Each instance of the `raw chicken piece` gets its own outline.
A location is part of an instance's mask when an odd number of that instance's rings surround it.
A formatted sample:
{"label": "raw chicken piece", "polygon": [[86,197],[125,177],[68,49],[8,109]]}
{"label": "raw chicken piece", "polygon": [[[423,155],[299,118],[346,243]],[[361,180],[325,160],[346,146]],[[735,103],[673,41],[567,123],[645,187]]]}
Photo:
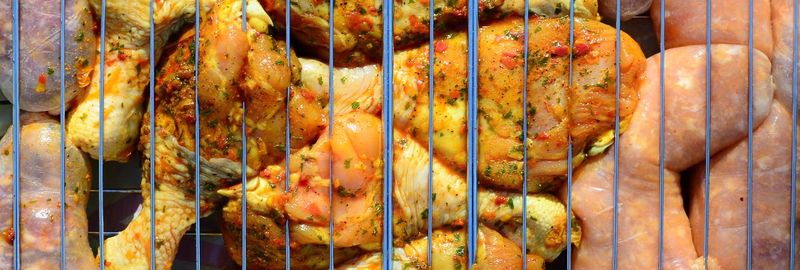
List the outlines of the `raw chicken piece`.
{"label": "raw chicken piece", "polygon": [[[481,27],[479,34],[479,122],[478,170],[481,183],[489,186],[522,191],[522,113],[528,113],[528,190],[533,193],[550,191],[557,187],[567,172],[568,135],[572,135],[575,166],[579,165],[588,152],[598,153],[610,144],[609,133],[614,128],[615,104],[615,29],[596,21],[575,19],[575,48],[568,48],[569,20],[531,18],[529,44],[528,107],[523,109],[521,88],[523,80],[522,51],[523,19],[510,18]],[[455,32],[434,41],[435,61],[433,68],[435,80],[434,154],[444,163],[458,172],[465,170],[467,157],[466,117],[467,33]],[[424,144],[428,142],[428,46],[397,52],[394,59],[395,78],[394,105],[395,126]],[[338,112],[356,110],[375,113],[380,110],[382,85],[379,65],[349,69],[337,69],[334,93],[349,100],[352,104],[333,108]],[[638,45],[627,35],[622,33],[621,56],[620,117],[626,123],[636,103],[636,79],[644,70],[644,56]],[[327,83],[313,83],[327,77],[327,66],[318,63],[302,66],[305,85],[318,92],[327,91]],[[568,92],[568,51],[575,49],[572,87]]]}
{"label": "raw chicken piece", "polygon": [[[60,39],[61,15],[59,2],[33,1],[19,1],[19,33],[20,37],[19,48],[19,78],[20,108],[27,111],[59,113],[60,109]],[[96,26],[91,14],[87,0],[69,0],[64,2],[65,8],[64,28],[65,76],[65,112],[68,108],[72,100],[83,92],[83,88],[88,85],[95,57],[96,39],[94,30]],[[12,15],[12,1],[0,1],[0,42],[0,88],[5,96],[10,100],[12,99],[13,34]]]}
{"label": "raw chicken piece", "polygon": [[[335,2],[333,23],[334,31],[333,48],[337,65],[357,65],[379,61],[382,51],[382,1],[343,0]],[[329,1],[300,0],[291,2],[291,19],[292,35],[302,45],[317,55],[326,59],[329,51]],[[394,42],[398,49],[414,46],[428,40],[429,1],[398,1],[394,5]],[[466,27],[468,0],[448,0],[434,2],[435,30],[441,31]],[[502,18],[510,14],[523,15],[525,11],[523,0],[480,0],[479,5],[479,15],[486,20]],[[546,17],[556,17],[569,16],[570,0],[530,0],[528,9],[531,13]],[[575,16],[590,19],[598,19],[597,10],[597,0],[575,0],[574,4],[575,8]],[[281,27],[285,20],[286,4],[284,0],[262,0],[265,8]]]}
{"label": "raw chicken piece", "polygon": [[772,12],[772,22],[774,42],[774,54],[772,59],[773,65],[773,75],[776,86],[776,99],[784,104],[785,108],[791,108],[792,100],[792,93],[793,69],[794,65],[793,55],[795,34],[793,16],[795,12],[795,5],[800,5],[796,1],[786,0],[771,0]]}
{"label": "raw chicken piece", "polygon": [[[393,265],[394,269],[454,269],[467,269],[467,248],[466,244],[467,236],[463,230],[435,230],[432,235],[432,255],[431,266],[427,266],[427,252],[428,246],[427,237],[412,241],[403,246],[394,246]],[[490,270],[495,269],[522,269],[522,251],[514,243],[497,232],[485,226],[480,226],[478,233],[476,263],[472,269]],[[376,270],[381,269],[382,259],[381,253],[371,253],[337,268],[341,270]],[[536,270],[544,269],[544,262],[539,256],[528,254],[526,257],[527,269]]]}
{"label": "raw chicken piece", "polygon": [[[89,88],[85,96],[77,101],[77,106],[70,112],[67,128],[69,138],[81,149],[97,159],[126,162],[134,150],[144,111],[145,87],[149,82],[149,35],[150,31],[149,0],[107,0],[106,5],[106,20],[105,63],[96,63]],[[160,54],[168,38],[182,26],[185,21],[195,18],[195,0],[172,0],[170,1],[156,1],[154,9],[156,60]],[[99,157],[100,85],[100,64],[105,65],[104,75],[104,150],[103,157]],[[101,0],[90,0],[96,15],[101,13]],[[202,0],[200,9],[207,10],[214,1]]]}
{"label": "raw chicken piece", "polygon": [[[295,59],[293,68],[287,65],[285,44],[274,40],[266,33],[271,20],[256,1],[247,2],[247,31],[242,31],[242,2],[237,0],[219,1],[203,19],[200,28],[199,69],[199,115],[194,115],[195,107],[194,45],[193,32],[188,32],[173,51],[168,52],[168,58],[156,80],[156,107],[150,111],[155,114],[155,178],[158,184],[155,191],[157,252],[156,265],[161,269],[170,268],[180,239],[195,221],[195,181],[201,181],[201,215],[205,216],[211,213],[221,198],[216,192],[218,188],[229,186],[229,181],[237,181],[244,174],[251,176],[284,156],[285,107],[291,103],[292,134],[296,135],[292,147],[301,147],[313,139],[302,134],[317,134],[323,123],[322,107],[313,96],[305,95],[302,89],[296,89],[292,97],[285,96],[287,86],[298,87],[297,83],[289,80],[292,72],[298,72]],[[146,121],[141,132],[141,145],[146,158],[144,163],[142,185],[144,202],[142,210],[120,234],[106,240],[106,266],[110,269],[139,269],[149,267],[150,227],[150,196],[149,173],[150,160],[149,117],[145,116]],[[249,133],[247,139],[248,153],[246,157],[249,167],[242,173],[241,124],[243,100],[247,105],[246,123]],[[195,150],[200,152],[201,179],[194,178]],[[195,117],[200,119],[200,149],[195,149]],[[262,69],[270,69],[271,73],[254,73]]]}
{"label": "raw chicken piece", "polygon": [[[665,48],[674,48],[689,45],[702,45],[706,44],[707,1],[675,1],[665,0]],[[748,30],[750,25],[748,1],[734,0],[713,0],[711,10],[712,15],[711,22],[711,44],[729,44],[748,45]],[[773,49],[773,38],[770,9],[770,0],[754,0],[753,22],[754,40],[753,46],[771,58]],[[651,15],[655,33],[660,36],[660,10],[661,0],[655,0],[651,6]]]}
{"label": "raw chicken piece", "polygon": [[[664,244],[663,257],[664,269],[688,269],[693,265],[702,265],[703,261],[697,261],[696,244],[692,242],[689,220],[683,207],[678,173],[704,159],[706,95],[706,46],[689,46],[666,50],[665,99],[665,127]],[[640,101],[633,115],[627,132],[621,136],[619,143],[619,175],[618,266],[622,269],[656,269],[658,264],[659,182],[660,54],[648,59],[646,71],[641,78]],[[573,265],[578,269],[611,269],[613,200],[613,150],[603,156],[593,159],[576,171],[572,193],[573,211],[580,219],[584,228],[582,243],[575,255]],[[711,130],[713,139],[710,151],[714,153],[744,138],[747,133],[748,75],[747,47],[735,45],[713,45],[712,50],[712,97],[709,103],[712,109]],[[765,119],[770,107],[774,88],[770,78],[770,62],[763,53],[756,51],[754,56],[753,117],[756,125]]]}
{"label": "raw chicken piece", "polygon": [[[621,0],[620,9],[620,16],[622,21],[626,21],[631,19],[635,16],[643,13],[649,10],[653,1],[654,0]],[[617,14],[617,0],[599,0],[599,10],[601,15],[605,18],[611,19],[615,19]]]}
{"label": "raw chicken piece", "polygon": [[[752,269],[790,269],[790,260],[790,221],[792,120],[791,113],[782,105],[775,101],[766,120],[753,133],[753,170],[752,263]],[[723,270],[747,269],[747,188],[747,174],[748,145],[747,140],[742,140],[731,147],[715,155],[711,161],[709,225],[709,255],[718,259]],[[704,165],[700,164],[693,174],[690,190],[691,196],[689,212],[695,246],[698,254],[703,255],[705,211],[705,193]]]}
{"label": "raw chicken piece", "polygon": [[97,269],[88,240],[87,216],[85,210],[89,195],[91,176],[88,158],[75,147],[69,139],[65,141],[65,163],[66,169],[65,182],[61,184],[61,142],[60,123],[43,114],[23,114],[21,118],[19,166],[20,170],[19,188],[20,194],[20,233],[14,233],[12,208],[13,198],[13,142],[12,131],[10,127],[0,142],[0,215],[3,221],[0,225],[0,234],[4,241],[0,241],[0,269],[13,269],[13,237],[20,237],[21,249],[20,265],[22,269],[59,269],[61,261],[60,208],[61,185],[64,185],[66,194],[65,241],[66,269]]}

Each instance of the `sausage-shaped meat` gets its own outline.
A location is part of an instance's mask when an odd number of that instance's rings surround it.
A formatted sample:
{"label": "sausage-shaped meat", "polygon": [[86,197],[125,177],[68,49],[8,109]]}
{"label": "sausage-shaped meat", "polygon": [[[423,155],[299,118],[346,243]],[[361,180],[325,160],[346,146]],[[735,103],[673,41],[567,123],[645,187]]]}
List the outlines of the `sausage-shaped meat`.
{"label": "sausage-shaped meat", "polygon": [[[688,218],[683,206],[679,180],[679,172],[704,159],[705,129],[705,113],[707,104],[712,105],[711,135],[714,139],[709,150],[713,153],[744,138],[747,133],[748,75],[747,47],[736,45],[713,45],[712,50],[712,96],[710,101],[706,101],[706,46],[690,46],[666,50],[665,55],[665,111],[665,121],[664,238],[663,262],[665,269],[689,269],[697,258]],[[656,269],[658,264],[659,203],[660,55],[648,58],[640,89],[641,100],[635,110],[628,129],[620,138],[619,153],[618,266],[624,269]],[[611,259],[614,175],[613,150],[603,156],[592,160],[576,171],[572,193],[573,209],[583,224],[583,239],[574,259],[576,269],[610,269]],[[769,59],[762,53],[756,51],[754,67],[754,122],[759,123],[766,117],[772,100],[773,86],[771,82]]]}
{"label": "sausage-shaped meat", "polygon": [[12,187],[13,163],[13,139],[10,127],[0,142],[0,216],[2,220],[0,224],[0,270],[13,269],[13,237],[20,237],[20,264],[22,269],[59,269],[61,261],[60,245],[61,241],[60,229],[61,212],[60,188],[64,184],[65,192],[65,239],[66,269],[97,269],[88,240],[88,228],[86,210],[90,188],[91,176],[88,158],[73,145],[70,140],[65,140],[65,180],[61,183],[61,144],[60,123],[42,114],[23,114],[19,146],[20,150],[19,159],[20,177],[19,181],[20,215],[20,232],[15,232],[13,226],[12,202],[14,195]]}
{"label": "sausage-shaped meat", "polygon": [[[769,116],[753,133],[753,174],[752,261],[752,269],[789,269],[790,234],[791,156],[792,114],[780,103],[776,102],[772,104]],[[711,161],[709,200],[709,229],[708,233],[709,255],[718,259],[722,268],[730,270],[747,269],[747,234],[748,174],[747,170],[748,148],[747,139],[740,142],[714,156]],[[694,242],[698,254],[703,255],[705,211],[705,187],[704,166],[702,163],[692,174],[690,188],[691,198],[689,212]]]}
{"label": "sausage-shaped meat", "polygon": [[[672,48],[689,45],[697,45],[706,44],[706,37],[707,1],[685,1],[663,0],[665,7],[665,35],[664,39],[666,48]],[[748,30],[750,25],[748,1],[734,0],[713,0],[711,10],[711,44],[729,44],[748,45]],[[754,42],[753,46],[771,58],[773,48],[770,0],[754,0],[753,20]],[[656,34],[660,35],[660,10],[661,0],[655,0],[651,7],[651,16]]]}

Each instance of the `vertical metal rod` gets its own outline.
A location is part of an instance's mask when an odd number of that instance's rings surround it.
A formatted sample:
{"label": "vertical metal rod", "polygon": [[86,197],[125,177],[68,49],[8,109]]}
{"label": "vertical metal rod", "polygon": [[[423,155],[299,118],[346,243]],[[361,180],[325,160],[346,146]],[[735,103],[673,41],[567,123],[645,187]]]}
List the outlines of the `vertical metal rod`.
{"label": "vertical metal rod", "polygon": [[797,70],[798,61],[798,2],[793,0],[793,31],[792,35],[793,39],[792,84],[792,142],[791,165],[791,197],[790,240],[790,269],[795,269],[796,253],[795,255],[796,226],[795,222],[796,218],[796,208],[797,196],[796,192],[797,184],[797,134],[798,136],[797,126],[798,114],[797,116],[798,104],[797,100],[798,96],[798,89],[797,85],[798,81],[798,68]]}
{"label": "vertical metal rod", "polygon": [[[619,201],[619,159],[620,125],[619,109],[620,91],[620,58],[621,42],[620,38],[621,10],[621,0],[616,0],[616,9],[615,26],[616,30],[615,43],[615,111],[615,122],[614,135],[615,139],[614,148],[614,153],[613,196],[614,207],[613,216],[613,256],[612,260],[613,269],[617,270],[618,248],[618,231],[619,211],[618,207]],[[661,234],[659,234],[659,269],[661,269],[661,246],[662,240]],[[664,186],[662,181],[661,186]],[[661,228],[658,233],[661,233]],[[661,131],[663,132],[663,126]],[[660,141],[663,143],[663,139]],[[662,101],[663,103],[663,94]],[[663,117],[662,124],[663,125]]]}
{"label": "vertical metal rod", "polygon": [[[571,243],[572,233],[572,194],[573,164],[573,148],[571,135],[568,131],[568,135],[567,180],[567,203],[566,207],[567,211],[566,238],[567,245],[566,246],[567,270],[572,270],[572,247]],[[569,12],[569,43],[570,53],[568,63],[568,89],[572,89],[573,79],[573,58],[572,51],[574,39],[574,34],[575,10],[574,1],[570,1]],[[616,258],[616,245],[614,245],[614,258]],[[571,125],[571,118],[569,118],[569,125]],[[618,145],[615,141],[614,146]],[[614,205],[616,208],[616,201]]]}
{"label": "vertical metal rod", "polygon": [[[522,188],[522,206],[520,210],[522,213],[522,242],[521,246],[522,254],[522,269],[527,270],[527,206],[528,184],[528,149],[527,145],[528,131],[528,100],[527,102],[528,82],[529,34],[529,11],[528,13],[529,0],[524,0],[523,55],[523,76],[522,99],[523,114],[521,130],[522,134],[522,151],[523,155]],[[569,244],[569,237],[566,242]]]}
{"label": "vertical metal rod", "polygon": [[200,155],[201,152],[200,147],[200,120],[201,116],[199,107],[200,105],[200,100],[198,92],[199,76],[199,49],[200,51],[199,43],[201,27],[200,22],[201,13],[200,0],[195,0],[195,22],[194,45],[194,69],[195,83],[194,87],[195,97],[195,154],[194,152],[195,166],[194,170],[195,178],[195,264],[195,270],[201,270],[201,243],[200,239],[201,229],[201,215],[200,211],[201,193],[201,181],[202,181],[200,173],[201,166]]}
{"label": "vertical metal rod", "polygon": [[[329,0],[329,34],[329,60],[328,58],[329,74],[328,78],[329,86],[329,96],[328,105],[329,109],[328,114],[328,139],[332,140],[334,128],[333,126],[334,122],[334,47],[334,16],[335,0]],[[334,173],[333,158],[329,158],[329,180],[330,180],[329,195],[329,269],[334,270],[334,251],[335,247],[334,242],[334,224],[333,219],[334,215],[333,200],[334,193],[333,190],[333,177]],[[330,148],[329,151],[331,156],[333,155],[332,148]]]}
{"label": "vertical metal rod", "polygon": [[392,199],[393,169],[393,75],[393,18],[394,0],[383,0],[383,88],[384,92],[383,107],[384,151],[384,215],[384,228],[383,235],[384,239],[383,248],[383,270],[392,270],[393,241],[392,218],[393,203]]}
{"label": "vertical metal rod", "polygon": [[98,235],[99,241],[98,261],[101,270],[105,269],[104,224],[104,111],[105,67],[105,59],[106,53],[105,49],[106,31],[106,0],[101,0],[101,12],[100,41],[100,60],[99,64],[100,68],[99,83],[99,134],[98,167],[98,223],[99,231]]}
{"label": "vertical metal rod", "polygon": [[12,122],[13,126],[12,130],[13,148],[13,192],[14,196],[13,203],[13,224],[15,237],[13,242],[14,248],[14,270],[20,270],[20,243],[21,234],[19,222],[20,218],[20,194],[19,190],[20,172],[20,149],[19,151],[21,123],[20,121],[19,86],[19,41],[20,37],[19,32],[19,4],[19,0],[13,0],[12,9],[13,24],[12,28],[13,44],[12,52],[13,54],[12,87]]}
{"label": "vertical metal rod", "polygon": [[[663,269],[664,237],[664,209],[665,199],[664,195],[665,181],[665,120],[665,57],[665,41],[666,37],[664,33],[665,23],[664,9],[666,0],[662,0],[660,7],[660,35],[661,37],[659,46],[660,50],[659,89],[660,91],[659,136],[659,216],[658,247],[658,260],[657,264],[659,270]],[[617,92],[619,92],[619,64],[617,66]],[[617,57],[619,57],[619,30],[617,33]],[[619,9],[618,11],[618,21],[619,19]]]}
{"label": "vertical metal rod", "polygon": [[433,233],[432,224],[433,216],[435,212],[433,208],[433,180],[434,138],[433,134],[434,124],[433,118],[435,117],[434,106],[434,96],[435,78],[434,74],[435,64],[434,57],[435,35],[434,31],[435,19],[435,0],[429,0],[429,42],[428,51],[429,55],[428,64],[429,67],[428,72],[429,87],[428,92],[428,117],[428,155],[429,159],[428,168],[428,196],[427,201],[428,205],[427,230],[427,262],[428,267],[432,267],[433,260],[432,255],[433,243],[432,239]]}
{"label": "vertical metal rod", "polygon": [[467,224],[468,240],[468,269],[472,269],[472,267],[475,263],[476,253],[477,227],[477,159],[476,155],[478,146],[477,140],[478,132],[477,114],[478,84],[477,77],[477,54],[478,49],[477,36],[479,24],[478,19],[478,0],[468,0],[468,113],[468,121],[467,125],[468,133],[468,158],[467,169],[468,191],[468,220]]}
{"label": "vertical metal rod", "polygon": [[[284,152],[285,156],[285,187],[284,192],[289,193],[290,177],[291,173],[290,170],[291,136],[290,111],[291,89],[291,85],[288,85],[286,91],[285,130],[286,132]],[[293,74],[291,74],[292,70],[291,55],[291,0],[286,0],[285,21],[285,32],[287,67],[289,68],[290,76],[290,83],[292,80]],[[286,219],[284,226],[285,256],[285,269],[287,270],[291,269],[291,261],[290,234],[289,219]]]}
{"label": "vertical metal rod", "polygon": [[[712,60],[711,53],[711,7],[712,5],[711,0],[706,0],[706,104],[706,121],[705,132],[706,136],[705,147],[705,178],[704,197],[705,201],[704,226],[703,254],[704,260],[704,269],[708,270],[709,236],[710,196],[710,165],[711,155],[710,151],[711,143],[711,91],[713,83],[711,79]],[[661,35],[662,39],[662,47],[664,43],[663,40],[665,36],[664,30],[664,17],[662,11]],[[662,2],[662,10],[663,12],[663,1]],[[665,61],[662,58],[662,63]],[[663,46],[661,50],[663,53]]]}
{"label": "vertical metal rod", "polygon": [[60,110],[59,114],[60,128],[60,181],[60,255],[60,270],[66,270],[65,242],[66,230],[65,217],[66,213],[65,209],[66,205],[66,174],[65,149],[66,147],[65,128],[66,123],[65,114],[65,41],[66,43],[65,35],[65,0],[60,0],[60,32],[59,39],[60,41],[59,56],[60,95]]}
{"label": "vertical metal rod", "polygon": [[752,270],[752,224],[753,202],[752,198],[753,184],[753,127],[754,129],[753,120],[753,47],[754,15],[754,7],[753,0],[748,0],[749,8],[748,15],[749,19],[748,30],[748,133],[747,142],[748,146],[747,157],[747,182],[748,187],[747,191],[748,195],[747,200],[747,264],[746,266],[748,270]]}
{"label": "vertical metal rod", "polygon": [[[242,112],[241,127],[242,147],[241,158],[242,174],[241,178],[242,186],[242,214],[241,222],[242,220],[241,245],[241,263],[242,261],[241,269],[247,269],[247,211],[247,153],[247,126],[246,122],[247,114],[247,98],[242,101]],[[242,0],[242,29],[246,34],[247,30],[247,0]]]}
{"label": "vertical metal rod", "polygon": [[156,259],[156,234],[155,230],[156,218],[156,202],[155,198],[156,194],[155,175],[156,158],[155,149],[155,112],[155,94],[154,90],[155,80],[155,31],[154,12],[155,4],[154,0],[150,0],[149,5],[150,38],[149,56],[149,98],[150,117],[149,121],[150,127],[149,131],[150,143],[150,169],[149,167],[150,200],[150,269],[157,270]]}

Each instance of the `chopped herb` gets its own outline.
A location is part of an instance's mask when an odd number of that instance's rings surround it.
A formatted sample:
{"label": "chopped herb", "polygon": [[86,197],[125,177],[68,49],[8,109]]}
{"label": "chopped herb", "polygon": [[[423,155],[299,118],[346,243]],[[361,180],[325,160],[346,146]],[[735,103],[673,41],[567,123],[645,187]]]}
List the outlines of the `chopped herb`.
{"label": "chopped herb", "polygon": [[514,207],[513,199],[509,199],[507,202],[507,204],[512,210],[516,207]]}
{"label": "chopped herb", "polygon": [[318,83],[320,86],[323,85],[323,80],[321,76],[317,78]]}
{"label": "chopped herb", "polygon": [[456,248],[456,255],[459,256],[464,256],[465,251],[465,247],[463,246],[461,246]]}
{"label": "chopped herb", "polygon": [[423,210],[420,214],[421,218],[422,219],[427,219],[428,217],[428,209]]}
{"label": "chopped herb", "polygon": [[47,69],[47,75],[53,75],[55,71],[53,68],[48,66]]}
{"label": "chopped herb", "polygon": [[432,193],[432,197],[431,200],[434,201],[436,200],[436,196],[437,194],[436,193]]}
{"label": "chopped herb", "polygon": [[284,61],[280,60],[279,60],[275,61],[276,66],[277,65],[281,65],[280,66],[284,65]]}
{"label": "chopped herb", "polygon": [[354,101],[351,105],[352,109],[356,110],[357,109],[359,108],[360,104],[357,100],[355,103]]}
{"label": "chopped herb", "polygon": [[351,160],[353,159],[346,159],[344,162],[344,164],[345,168],[349,169],[351,164]]}
{"label": "chopped herb", "polygon": [[346,83],[347,79],[347,78],[346,76],[342,76],[340,80],[342,84],[343,83]]}

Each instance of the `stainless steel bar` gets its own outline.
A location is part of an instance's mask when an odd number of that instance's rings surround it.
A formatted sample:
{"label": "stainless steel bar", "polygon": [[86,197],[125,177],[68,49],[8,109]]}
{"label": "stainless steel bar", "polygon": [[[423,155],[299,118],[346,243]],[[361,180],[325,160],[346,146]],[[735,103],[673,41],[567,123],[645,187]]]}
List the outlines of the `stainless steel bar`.
{"label": "stainless steel bar", "polygon": [[100,69],[99,84],[100,88],[99,95],[99,125],[98,174],[98,227],[99,233],[98,250],[98,257],[99,265],[101,270],[105,270],[105,252],[103,232],[104,232],[104,112],[105,68],[105,64],[106,17],[106,0],[101,0],[100,40],[98,41],[100,45]]}
{"label": "stainless steel bar", "polygon": [[[572,247],[570,239],[572,238],[572,194],[573,164],[573,148],[571,136],[568,131],[568,141],[567,172],[567,203],[566,207],[567,211],[566,238],[567,269],[571,270],[572,266]],[[569,41],[570,53],[568,63],[569,64],[568,71],[568,89],[572,89],[573,79],[573,60],[572,49],[574,41],[574,32],[575,10],[574,1],[570,1],[569,12]],[[616,254],[616,246],[614,246],[614,254]],[[571,126],[571,117],[568,122]]]}
{"label": "stainless steel bar", "polygon": [[393,37],[393,22],[394,0],[383,0],[383,7],[383,91],[383,120],[384,142],[384,179],[383,183],[384,195],[384,203],[383,254],[382,258],[383,262],[383,270],[392,270],[393,241],[392,218],[393,203],[392,199],[393,169],[393,85],[393,54],[394,50]]}
{"label": "stainless steel bar", "polygon": [[155,214],[156,204],[156,199],[155,170],[157,158],[155,148],[155,112],[155,94],[154,90],[155,80],[155,43],[154,0],[150,0],[149,5],[149,11],[150,35],[149,40],[150,44],[149,53],[149,82],[149,104],[150,112],[149,116],[150,158],[149,177],[150,191],[149,190],[150,199],[150,269],[157,270],[156,259],[156,235],[155,226],[157,218]]}
{"label": "stainless steel bar", "polygon": [[529,12],[526,10],[529,5],[529,0],[524,0],[524,4],[525,10],[524,14],[523,41],[523,72],[522,105],[523,108],[522,113],[523,116],[521,129],[522,133],[522,141],[521,143],[523,156],[522,187],[522,207],[519,208],[522,213],[522,242],[521,246],[522,254],[522,269],[527,270],[527,258],[526,254],[527,246],[527,218],[528,170],[528,149],[527,145],[528,131],[528,104],[527,100],[528,82],[527,84],[528,78],[529,37]]}
{"label": "stainless steel bar", "polygon": [[432,229],[432,225],[433,215],[436,213],[433,207],[433,181],[434,138],[433,134],[435,111],[434,97],[435,77],[434,57],[435,35],[434,31],[435,19],[435,0],[429,0],[429,42],[428,51],[429,55],[428,64],[429,67],[428,72],[429,87],[428,92],[428,116],[428,156],[429,160],[428,167],[428,196],[427,200],[429,212],[427,219],[427,265],[432,268],[432,238],[433,234]]}
{"label": "stainless steel bar", "polygon": [[620,0],[616,0],[617,14],[615,19],[616,35],[615,45],[614,52],[615,50],[614,58],[616,62],[615,67],[616,67],[615,88],[616,92],[615,97],[616,99],[614,111],[614,185],[614,206],[612,237],[614,244],[611,257],[613,269],[617,269],[617,256],[619,256],[619,250],[617,245],[617,241],[619,237],[618,225],[619,219],[619,124],[619,107],[620,89],[619,85],[620,77],[620,69],[619,65],[620,61],[620,34],[619,36],[620,18],[621,14],[620,9],[621,5]]}
{"label": "stainless steel bar", "polygon": [[797,1],[793,1],[793,44],[792,79],[792,130],[791,179],[791,187],[790,238],[790,269],[796,269],[796,263],[795,245],[796,237],[796,223],[794,222],[797,218],[796,213],[797,191],[796,193],[797,183],[797,138],[798,132],[797,128],[798,120],[798,104],[797,100],[798,96],[798,46],[798,13],[799,9]]}
{"label": "stainless steel bar", "polygon": [[194,55],[194,69],[195,83],[194,87],[195,99],[195,131],[194,154],[195,166],[194,170],[195,186],[195,230],[198,234],[195,235],[195,270],[201,270],[201,240],[200,242],[201,222],[200,204],[201,196],[201,182],[202,180],[200,174],[201,165],[200,160],[200,120],[201,116],[199,107],[200,105],[200,101],[198,92],[199,78],[199,53],[200,17],[201,17],[200,0],[195,0],[195,12]]}
{"label": "stainless steel bar", "polygon": [[[242,186],[242,200],[241,219],[242,223],[241,240],[241,269],[247,269],[247,192],[247,133],[247,126],[246,122],[247,110],[247,103],[245,98],[242,102],[241,135],[242,153],[241,151],[242,180],[241,178]],[[242,28],[243,32],[247,33],[247,0],[242,0]]]}
{"label": "stainless steel bar", "polygon": [[[664,196],[665,178],[665,127],[665,63],[665,41],[666,37],[664,33],[665,26],[664,5],[665,1],[661,1],[660,12],[660,25],[661,37],[659,46],[660,50],[659,88],[660,94],[659,133],[659,214],[658,247],[658,260],[657,264],[659,270],[663,269],[664,237],[664,207],[665,201]],[[619,63],[620,40],[619,31],[619,0],[617,0],[618,5],[617,16],[617,63]],[[619,65],[617,65],[617,95],[619,95]],[[616,129],[618,130],[619,124],[619,115],[617,114],[617,125]],[[615,151],[615,163],[618,159],[618,153]],[[615,172],[615,179],[619,177]],[[615,192],[617,192],[618,186],[616,186]],[[617,112],[619,108],[617,103]]]}
{"label": "stainless steel bar", "polygon": [[[705,177],[704,190],[705,201],[704,218],[704,236],[703,245],[704,269],[708,270],[709,242],[709,231],[710,201],[710,168],[711,156],[710,152],[711,140],[711,91],[713,82],[711,79],[712,60],[711,55],[711,0],[707,0],[706,3],[706,99],[707,103],[706,110],[706,122],[705,131],[706,135],[705,148],[705,169],[704,173]],[[661,36],[664,37],[663,27],[664,23],[662,22],[662,29]],[[660,50],[663,52],[663,48]]]}
{"label": "stainless steel bar", "polygon": [[747,157],[747,236],[747,255],[746,266],[748,270],[752,270],[752,225],[753,203],[753,148],[753,130],[754,126],[753,121],[753,77],[754,29],[754,0],[748,0],[749,4],[748,17],[749,21],[748,28],[748,131],[747,142],[748,146]]}
{"label": "stainless steel bar", "polygon": [[65,0],[60,0],[60,29],[59,38],[60,42],[59,53],[60,96],[59,113],[60,129],[60,178],[60,202],[59,206],[60,216],[60,270],[66,270],[65,242],[66,230],[65,218],[66,214],[65,208],[66,206],[66,187],[66,173],[65,150],[66,146],[65,127],[66,123],[65,114],[65,58],[65,10]]}
{"label": "stainless steel bar", "polygon": [[[329,57],[328,61],[329,71],[328,83],[329,87],[328,114],[328,132],[329,140],[332,139],[334,129],[333,125],[334,121],[334,63],[334,14],[335,0],[329,0],[329,47]],[[334,270],[334,251],[335,247],[334,242],[334,225],[333,218],[334,214],[333,207],[333,176],[334,174],[333,159],[329,159],[329,178],[331,182],[329,190],[329,269]],[[329,150],[333,156],[332,148]]]}
{"label": "stainless steel bar", "polygon": [[13,224],[15,237],[13,238],[14,252],[14,270],[20,270],[20,259],[21,255],[20,250],[20,226],[19,222],[20,218],[20,194],[19,190],[20,172],[20,152],[19,148],[20,140],[20,128],[21,130],[19,95],[20,95],[19,82],[19,41],[20,37],[19,32],[19,0],[13,0],[12,7],[12,11],[13,23],[12,27],[13,45],[12,51],[13,56],[12,87],[12,122],[13,126],[12,130],[13,148],[13,192],[14,196],[13,203]]}
{"label": "stainless steel bar", "polygon": [[[286,88],[286,108],[285,113],[286,117],[285,130],[285,145],[284,149],[285,155],[285,191],[287,195],[289,193],[290,177],[291,174],[290,169],[291,130],[290,115],[291,85]],[[285,14],[285,29],[286,51],[287,67],[292,68],[291,57],[291,0],[286,0],[285,7],[286,7]],[[286,219],[284,226],[285,256],[285,269],[287,270],[291,269],[291,250],[290,245],[291,239],[290,234],[289,219]],[[293,75],[290,70],[290,82],[292,81]]]}
{"label": "stainless steel bar", "polygon": [[468,269],[471,269],[475,263],[476,253],[477,227],[477,159],[476,155],[478,146],[477,139],[478,133],[477,110],[478,93],[477,68],[477,53],[478,49],[477,38],[477,34],[479,25],[478,18],[478,0],[468,0],[468,112],[467,110],[468,119],[467,127],[468,131],[468,158],[467,169],[468,191],[468,218],[467,222],[468,242]]}

